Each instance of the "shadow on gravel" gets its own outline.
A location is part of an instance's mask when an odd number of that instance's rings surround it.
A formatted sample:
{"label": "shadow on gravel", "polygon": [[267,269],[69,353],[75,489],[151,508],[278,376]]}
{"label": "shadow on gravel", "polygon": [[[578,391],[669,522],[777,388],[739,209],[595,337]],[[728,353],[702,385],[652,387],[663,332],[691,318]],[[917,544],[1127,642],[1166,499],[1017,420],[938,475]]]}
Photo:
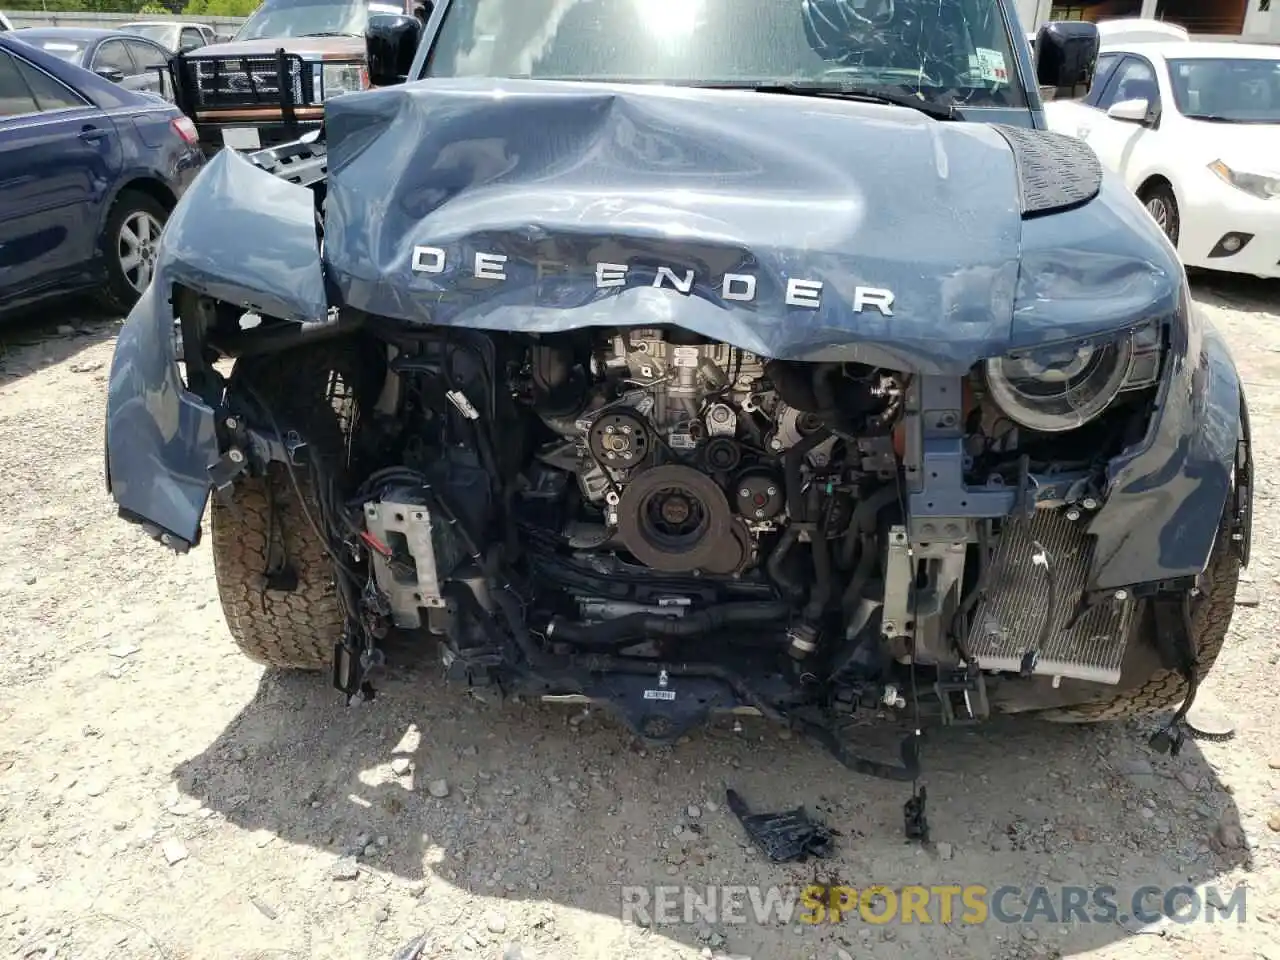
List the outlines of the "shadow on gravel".
{"label": "shadow on gravel", "polygon": [[[897,890],[897,920],[879,925],[856,918],[817,927],[762,923],[710,922],[675,901],[676,924],[655,927],[652,937],[759,959],[842,955],[1054,958],[1088,953],[1127,938],[1180,937],[1185,921],[1159,921],[1163,912],[1205,923],[1212,899],[1233,906],[1225,874],[1252,861],[1237,808],[1192,740],[1177,759],[1151,754],[1142,731],[1125,726],[1069,727],[1016,719],[930,733],[923,756],[933,842],[927,850],[904,842],[902,806],[910,787],[851,775],[815,746],[759,721],[714,723],[675,748],[641,749],[618,724],[579,708],[483,699],[437,681],[433,667],[418,660],[383,680],[376,701],[348,710],[323,678],[266,672],[254,697],[214,743],[173,771],[182,790],[245,831],[261,831],[332,854],[323,883],[365,885],[367,872],[394,875],[404,889],[430,899],[443,883],[480,897],[525,903],[534,917],[495,940],[520,939],[527,958],[567,955],[544,903],[621,918],[624,886],[686,885],[704,896],[709,884],[799,888],[814,881]],[[743,851],[744,832],[724,806],[725,787],[737,789],[755,810],[781,811],[803,804],[836,832],[837,858],[798,866],[773,865]],[[982,884],[999,913],[980,925],[967,923],[962,903],[949,923],[940,922],[939,895],[928,902],[928,923],[900,924],[902,887]],[[1197,298],[1245,309],[1272,308],[1280,301],[1280,283],[1198,274],[1193,281]],[[472,929],[475,911],[442,910],[428,903],[420,916],[438,948],[425,956],[450,955]],[[870,752],[891,758],[895,742],[872,731]],[[1188,903],[1183,894],[1198,884],[1205,899]],[[875,900],[871,913],[882,918],[891,905]],[[402,776],[391,767],[397,757],[410,762]],[[447,783],[447,796],[433,796],[436,781]]]}
{"label": "shadow on gravel", "polygon": [[70,359],[85,349],[115,336],[119,328],[119,318],[107,315],[91,301],[74,299],[51,306],[43,306],[0,318],[0,387],[9,384],[44,367]]}
{"label": "shadow on gravel", "polygon": [[[699,925],[697,913],[650,935],[755,958],[830,957],[871,947],[877,954],[1046,957],[1080,954],[1131,936],[1179,936],[1181,923],[1157,923],[1165,891],[1207,882],[1250,859],[1234,805],[1192,741],[1177,760],[1153,755],[1131,729],[1066,727],[1025,720],[930,734],[924,757],[933,845],[926,850],[903,842],[902,807],[910,787],[851,775],[816,747],[763,722],[715,723],[676,747],[643,751],[614,723],[563,705],[481,702],[440,682],[425,665],[384,681],[376,701],[347,710],[323,678],[266,673],[252,701],[206,751],[175,769],[180,788],[246,831],[263,830],[334,854],[321,885],[369,882],[335,879],[357,859],[365,870],[397,875],[405,888],[430,898],[441,881],[473,894],[535,904],[555,903],[616,919],[622,915],[622,886],[755,884],[797,888],[816,880],[857,886],[968,884],[1018,888],[1020,895],[1001,895],[1003,923],[965,924],[959,903],[951,923],[941,925],[936,898],[929,908],[931,925],[869,924],[855,918],[819,928],[750,923]],[[837,832],[837,859],[801,866],[776,866],[744,853],[742,829],[723,805],[728,785],[758,810],[785,810],[802,803]],[[1139,887],[1160,888],[1138,902],[1150,915],[1120,920],[1094,902],[1064,916],[1064,888],[1114,888],[1118,914],[1127,916]],[[458,919],[428,905],[420,915],[438,944],[474,949]],[[563,954],[549,913],[521,933],[526,958]],[[396,777],[390,764],[398,756],[411,761],[412,771]],[[448,796],[432,796],[430,783],[447,780]]]}
{"label": "shadow on gravel", "polygon": [[1280,309],[1280,280],[1260,278],[1198,270],[1188,273],[1192,291],[1197,300],[1233,309],[1275,312]]}

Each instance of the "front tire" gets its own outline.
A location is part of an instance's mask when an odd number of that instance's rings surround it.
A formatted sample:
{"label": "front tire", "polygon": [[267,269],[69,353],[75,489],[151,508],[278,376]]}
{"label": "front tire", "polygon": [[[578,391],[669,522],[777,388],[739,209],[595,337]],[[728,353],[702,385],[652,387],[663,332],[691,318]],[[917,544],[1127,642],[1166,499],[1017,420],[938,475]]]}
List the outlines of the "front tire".
{"label": "front tire", "polygon": [[[230,501],[214,500],[211,509],[211,541],[216,580],[224,616],[234,641],[245,656],[258,663],[289,670],[318,671],[330,667],[335,645],[340,639],[346,622],[336,583],[334,562],[314,525],[324,523],[312,471],[306,467],[287,468],[283,463],[271,462],[265,476],[243,478],[234,485]],[[338,351],[306,348],[259,360],[239,362],[233,376],[232,391],[238,379],[266,403],[281,430],[297,429],[307,442],[310,456],[324,459],[328,469],[341,472],[345,464],[346,439],[354,420],[355,401],[350,389],[351,379],[334,370],[343,365]],[[283,584],[267,575],[280,567],[282,559],[292,584]]]}

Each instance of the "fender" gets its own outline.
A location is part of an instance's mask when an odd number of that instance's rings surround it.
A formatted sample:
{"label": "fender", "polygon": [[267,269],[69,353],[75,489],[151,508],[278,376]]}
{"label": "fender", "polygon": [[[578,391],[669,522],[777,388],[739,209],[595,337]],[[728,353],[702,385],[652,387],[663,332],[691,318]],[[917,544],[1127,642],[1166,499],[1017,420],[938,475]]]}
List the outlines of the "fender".
{"label": "fender", "polygon": [[[175,358],[173,288],[180,287],[261,313],[310,326],[325,323],[327,304],[316,233],[313,193],[271,175],[231,151],[222,151],[208,164],[175,207],[159,246],[155,280],[130,314],[120,334],[111,369],[106,422],[106,477],[121,516],[141,523],[156,537],[181,551],[199,542],[200,525],[210,490],[209,468],[220,459],[213,407],[186,387]],[[201,347],[189,346],[194,357]]]}
{"label": "fender", "polygon": [[[1225,510],[1230,513],[1243,559],[1247,560],[1250,513],[1251,438],[1241,381],[1223,338],[1210,324],[1195,322],[1185,358],[1172,372],[1144,444],[1111,462],[1106,502],[1091,523],[1090,532],[1096,539],[1090,589],[1112,591],[1149,583],[1197,577],[1209,561]],[[1232,491],[1240,479],[1244,479],[1244,510],[1236,509]]]}

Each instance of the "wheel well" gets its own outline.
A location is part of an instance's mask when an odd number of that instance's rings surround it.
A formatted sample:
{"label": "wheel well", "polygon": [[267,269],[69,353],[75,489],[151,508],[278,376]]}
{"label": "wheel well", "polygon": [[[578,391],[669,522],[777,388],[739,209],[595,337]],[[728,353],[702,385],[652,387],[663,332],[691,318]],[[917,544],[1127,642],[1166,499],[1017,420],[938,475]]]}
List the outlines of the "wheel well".
{"label": "wheel well", "polygon": [[172,211],[178,200],[169,188],[159,181],[151,178],[141,177],[129,181],[123,185],[117,193],[117,198],[127,191],[133,191],[145,194],[153,198],[167,211]]}
{"label": "wheel well", "polygon": [[1141,185],[1136,192],[1138,197],[1144,197],[1152,188],[1157,186],[1166,188],[1176,198],[1176,193],[1171,182],[1167,178],[1162,175],[1154,175],[1149,177]]}

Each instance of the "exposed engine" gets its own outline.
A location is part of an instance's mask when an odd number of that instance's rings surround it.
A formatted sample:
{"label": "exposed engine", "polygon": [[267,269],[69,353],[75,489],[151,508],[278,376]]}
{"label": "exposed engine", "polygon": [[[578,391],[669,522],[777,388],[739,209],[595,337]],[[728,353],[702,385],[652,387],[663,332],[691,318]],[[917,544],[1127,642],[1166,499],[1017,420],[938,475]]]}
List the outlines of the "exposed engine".
{"label": "exposed engine", "polygon": [[760,561],[762,536],[781,530],[816,507],[819,491],[847,490],[865,472],[890,478],[894,468],[890,429],[901,402],[902,386],[895,374],[854,365],[769,363],[754,354],[677,330],[643,329],[617,332],[595,344],[539,344],[531,350],[531,404],[545,424],[562,438],[539,451],[541,465],[574,474],[584,506],[571,534],[576,546],[622,548],[645,567],[664,572],[736,577]]}

